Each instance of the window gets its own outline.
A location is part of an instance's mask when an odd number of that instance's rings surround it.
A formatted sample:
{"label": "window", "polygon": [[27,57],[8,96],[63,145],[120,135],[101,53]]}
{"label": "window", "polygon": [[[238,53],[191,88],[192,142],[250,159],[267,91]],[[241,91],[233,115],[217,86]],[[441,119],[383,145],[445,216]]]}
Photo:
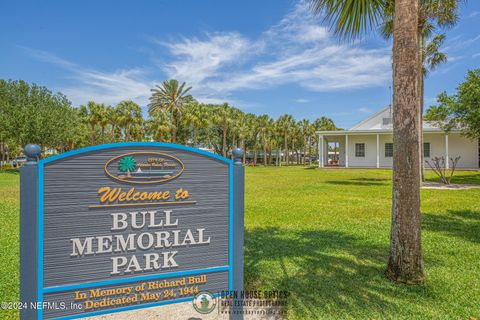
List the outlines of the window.
{"label": "window", "polygon": [[385,157],[393,157],[393,143],[385,143]]}
{"label": "window", "polygon": [[429,142],[425,142],[424,145],[424,158],[429,158],[430,156],[430,144]]}
{"label": "window", "polygon": [[382,118],[382,124],[386,126],[387,125],[391,125],[392,123],[392,118],[390,117],[386,118]]}
{"label": "window", "polygon": [[365,157],[365,144],[363,143],[356,143],[355,146],[355,156],[358,157]]}

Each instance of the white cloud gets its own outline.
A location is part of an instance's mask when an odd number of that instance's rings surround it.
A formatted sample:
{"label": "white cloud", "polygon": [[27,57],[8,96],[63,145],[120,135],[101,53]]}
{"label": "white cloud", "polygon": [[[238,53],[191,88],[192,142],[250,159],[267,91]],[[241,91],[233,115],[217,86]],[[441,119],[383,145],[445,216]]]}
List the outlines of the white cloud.
{"label": "white cloud", "polygon": [[480,15],[480,12],[478,11],[474,11],[472,12],[467,16],[470,18],[476,17],[476,16]]}
{"label": "white cloud", "polygon": [[194,93],[224,94],[245,89],[261,89],[286,84],[297,85],[312,91],[326,91],[362,88],[383,85],[390,80],[391,64],[390,51],[387,47],[380,49],[369,49],[338,43],[310,12],[307,3],[301,2],[278,23],[265,32],[257,40],[250,40],[237,33],[208,34],[205,39],[184,39],[178,43],[161,43],[170,50],[174,60],[165,66],[165,70],[168,76],[186,81],[193,86]]}
{"label": "white cloud", "polygon": [[[312,15],[306,2],[301,1],[276,24],[263,32],[256,38],[251,38],[238,32],[214,32],[191,38],[186,37],[168,41],[152,37],[148,41],[167,51],[167,55],[158,53],[156,49],[148,50],[153,66],[148,71],[158,79],[173,78],[184,81],[193,88],[191,93],[201,101],[215,103],[232,100],[234,93],[243,90],[261,90],[281,85],[298,86],[311,91],[317,92],[359,89],[369,87],[382,86],[391,81],[391,52],[388,47],[371,49],[357,44],[342,44]],[[69,71],[76,84],[59,89],[77,104],[93,99],[109,103],[115,103],[123,99],[131,98],[143,105],[147,103],[150,90],[154,83],[143,68],[134,68],[109,72],[85,68],[46,52],[28,49],[29,54],[37,59],[55,64]]]}
{"label": "white cloud", "polygon": [[368,113],[372,113],[372,110],[368,108],[364,107],[362,107],[358,109],[358,112],[368,114]]}
{"label": "white cloud", "polygon": [[307,103],[311,101],[308,99],[303,98],[300,98],[293,100],[298,103]]}
{"label": "white cloud", "polygon": [[69,72],[68,80],[74,80],[75,84],[70,86],[65,85],[57,89],[63,93],[76,105],[84,104],[90,100],[93,100],[100,103],[115,104],[123,100],[131,99],[141,105],[146,105],[150,92],[150,88],[153,87],[154,83],[145,79],[146,71],[139,68],[135,68],[124,70],[117,70],[113,72],[103,72],[89,68],[85,68],[45,51],[22,47],[27,54],[39,60],[59,66]]}
{"label": "white cloud", "polygon": [[237,64],[255,49],[256,45],[238,33],[231,32],[229,33],[221,33],[207,34],[206,39],[202,40],[196,38],[190,39],[184,39],[180,42],[174,43],[163,43],[169,50],[171,55],[176,58],[174,61],[165,64],[163,67],[169,77],[185,81],[190,85],[194,86],[201,86],[203,82],[220,74],[220,69],[228,66]]}

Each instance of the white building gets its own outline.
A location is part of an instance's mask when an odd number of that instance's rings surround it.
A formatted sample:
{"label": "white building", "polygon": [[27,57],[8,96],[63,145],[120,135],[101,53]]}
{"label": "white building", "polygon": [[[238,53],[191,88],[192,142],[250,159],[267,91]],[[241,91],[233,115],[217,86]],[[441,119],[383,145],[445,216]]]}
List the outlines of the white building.
{"label": "white building", "polygon": [[[320,156],[319,167],[331,166],[354,167],[391,168],[393,152],[392,133],[392,108],[388,106],[359,123],[348,130],[334,131],[318,131]],[[447,135],[441,130],[430,123],[423,121],[424,137],[424,159],[427,161],[434,157],[444,157],[448,159],[460,156],[457,168],[479,169],[479,144],[477,140],[471,140],[454,130]],[[426,163],[424,167],[429,168]]]}

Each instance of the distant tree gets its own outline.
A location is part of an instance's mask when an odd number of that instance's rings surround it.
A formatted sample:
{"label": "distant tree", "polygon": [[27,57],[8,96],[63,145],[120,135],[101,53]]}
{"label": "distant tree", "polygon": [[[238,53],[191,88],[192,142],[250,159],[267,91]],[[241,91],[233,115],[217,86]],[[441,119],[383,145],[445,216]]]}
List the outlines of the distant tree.
{"label": "distant tree", "polygon": [[120,102],[117,106],[118,114],[118,122],[122,127],[125,141],[131,141],[131,137],[135,134],[133,133],[142,130],[138,127],[143,127],[144,122],[141,109],[139,105],[134,102],[130,100],[125,100]]}
{"label": "distant tree", "polygon": [[426,120],[434,122],[439,127],[447,133],[452,129],[457,127],[462,130],[464,135],[472,139],[480,139],[480,69],[476,69],[468,72],[466,79],[458,86],[455,95],[449,95],[445,92],[441,93],[437,98],[438,105],[430,107],[425,117]]}
{"label": "distant tree", "polygon": [[193,100],[191,95],[187,94],[191,89],[191,87],[185,87],[185,82],[179,84],[178,80],[172,79],[171,80],[163,81],[161,85],[157,85],[155,88],[151,89],[152,95],[150,99],[149,109],[151,114],[160,109],[164,109],[170,114],[172,121],[172,142],[177,143],[177,132],[179,123],[179,119],[184,110],[184,106]]}
{"label": "distant tree", "polygon": [[290,115],[286,114],[281,116],[277,119],[277,124],[279,131],[283,136],[284,142],[284,149],[285,155],[284,153],[285,162],[288,167],[289,163],[289,146],[288,148],[289,135],[295,123],[294,118]]}

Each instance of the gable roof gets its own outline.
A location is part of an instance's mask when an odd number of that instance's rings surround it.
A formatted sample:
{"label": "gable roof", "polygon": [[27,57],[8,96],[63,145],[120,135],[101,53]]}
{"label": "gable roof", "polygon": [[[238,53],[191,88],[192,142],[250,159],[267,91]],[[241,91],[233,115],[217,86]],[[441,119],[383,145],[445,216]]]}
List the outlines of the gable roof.
{"label": "gable roof", "polygon": [[383,118],[387,118],[391,119],[393,115],[392,107],[389,105],[379,111],[373,114],[367,118],[358,123],[349,129],[349,131],[363,130],[386,129],[391,128],[391,124],[389,125],[383,125]]}
{"label": "gable roof", "polygon": [[[317,131],[317,133],[328,133],[341,134],[342,132],[363,133],[388,132],[392,132],[393,128],[393,109],[389,104],[383,108],[365,119],[356,124],[352,127],[350,129],[337,131]],[[429,132],[440,132],[443,131],[434,124],[434,123],[426,121],[422,121],[423,129]]]}

